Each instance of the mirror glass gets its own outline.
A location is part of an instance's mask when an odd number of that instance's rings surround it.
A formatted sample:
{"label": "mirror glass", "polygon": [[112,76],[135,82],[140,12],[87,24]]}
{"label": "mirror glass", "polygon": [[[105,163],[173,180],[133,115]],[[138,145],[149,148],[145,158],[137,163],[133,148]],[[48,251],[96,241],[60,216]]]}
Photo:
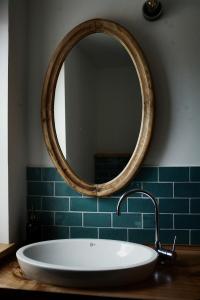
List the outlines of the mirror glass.
{"label": "mirror glass", "polygon": [[65,158],[76,175],[83,180],[90,183],[104,183],[116,177],[123,169],[129,160],[135,148],[139,134],[142,112],[142,105],[140,83],[133,63],[128,53],[118,40],[103,33],[96,33],[88,36],[78,42],[69,53],[63,64],[58,77],[55,93],[54,112],[55,126],[58,142]]}

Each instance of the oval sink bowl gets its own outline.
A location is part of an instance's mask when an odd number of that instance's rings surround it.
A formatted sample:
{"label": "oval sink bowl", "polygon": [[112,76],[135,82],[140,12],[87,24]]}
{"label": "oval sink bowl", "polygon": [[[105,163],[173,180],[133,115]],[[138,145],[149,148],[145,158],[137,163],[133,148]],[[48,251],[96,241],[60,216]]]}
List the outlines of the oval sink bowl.
{"label": "oval sink bowl", "polygon": [[68,287],[92,288],[121,286],[131,284],[145,279],[153,272],[158,255],[156,251],[146,246],[139,244],[113,240],[93,239],[65,239],[61,240],[54,240],[35,243],[23,247],[18,250],[16,254],[19,264],[22,270],[27,278],[47,283]]}

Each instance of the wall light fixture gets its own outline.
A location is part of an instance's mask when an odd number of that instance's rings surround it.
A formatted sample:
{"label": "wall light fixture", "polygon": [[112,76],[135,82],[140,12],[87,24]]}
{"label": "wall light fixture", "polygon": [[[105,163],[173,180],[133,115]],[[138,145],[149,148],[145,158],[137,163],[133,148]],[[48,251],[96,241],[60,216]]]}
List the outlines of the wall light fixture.
{"label": "wall light fixture", "polygon": [[143,5],[143,14],[146,20],[152,21],[156,20],[161,16],[162,12],[162,5],[160,1],[156,0],[146,0],[144,4]]}

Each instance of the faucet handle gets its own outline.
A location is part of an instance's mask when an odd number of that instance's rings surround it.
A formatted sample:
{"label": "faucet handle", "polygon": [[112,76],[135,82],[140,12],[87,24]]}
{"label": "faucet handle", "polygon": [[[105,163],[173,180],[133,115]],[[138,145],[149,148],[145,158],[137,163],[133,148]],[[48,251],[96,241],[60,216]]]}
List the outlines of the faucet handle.
{"label": "faucet handle", "polygon": [[175,253],[176,247],[176,236],[175,234],[172,248],[171,252],[172,250],[172,253]]}
{"label": "faucet handle", "polygon": [[167,249],[161,247],[157,249],[157,251],[161,260],[161,263],[164,263],[164,261],[171,259],[169,260],[174,261],[176,257],[175,245],[176,239],[176,235],[174,238],[173,245],[171,250]]}

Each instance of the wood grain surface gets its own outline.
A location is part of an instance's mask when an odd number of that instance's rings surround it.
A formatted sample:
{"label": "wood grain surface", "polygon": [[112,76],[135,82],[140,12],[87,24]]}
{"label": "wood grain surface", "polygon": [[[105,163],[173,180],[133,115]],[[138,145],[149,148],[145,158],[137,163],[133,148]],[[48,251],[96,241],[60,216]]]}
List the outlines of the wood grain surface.
{"label": "wood grain surface", "polygon": [[16,290],[20,291],[32,291],[32,295],[41,292],[43,296],[47,293],[56,293],[56,298],[65,295],[69,295],[101,297],[105,297],[129,299],[173,300],[179,299],[186,300],[200,300],[200,247],[190,248],[192,247],[178,247],[177,254],[177,259],[174,264],[158,265],[157,266],[153,275],[147,280],[138,284],[121,288],[96,290],[68,288],[61,287],[45,284],[32,280],[25,279],[19,267],[15,258],[11,258],[6,260],[0,264],[0,296],[1,294],[1,289],[6,289],[10,291],[13,289],[13,295],[16,294]]}
{"label": "wood grain surface", "polygon": [[10,244],[0,243],[0,260],[4,258],[4,257],[8,255],[14,251],[15,251],[15,244],[13,243]]}
{"label": "wood grain surface", "polygon": [[[64,37],[55,50],[48,67],[44,81],[42,93],[41,114],[41,120],[44,139],[50,156],[56,168],[65,181],[76,191],[85,195],[102,197],[110,195],[122,188],[134,177],[144,158],[150,143],[153,128],[154,112],[154,93],[151,75],[149,68],[143,53],[139,45],[134,37],[127,29],[115,22],[109,20],[99,19],[93,19],[83,22],[77,26]],[[97,32],[101,32],[118,40],[128,53],[135,67],[140,84],[142,100],[142,113],[139,136],[135,148],[127,165],[119,175],[110,181],[100,184],[90,184],[76,174],[71,167],[69,163],[65,158],[60,147],[56,133],[54,118],[54,99],[57,80],[61,68],[65,59],[72,49],[80,40],[89,35]]]}

